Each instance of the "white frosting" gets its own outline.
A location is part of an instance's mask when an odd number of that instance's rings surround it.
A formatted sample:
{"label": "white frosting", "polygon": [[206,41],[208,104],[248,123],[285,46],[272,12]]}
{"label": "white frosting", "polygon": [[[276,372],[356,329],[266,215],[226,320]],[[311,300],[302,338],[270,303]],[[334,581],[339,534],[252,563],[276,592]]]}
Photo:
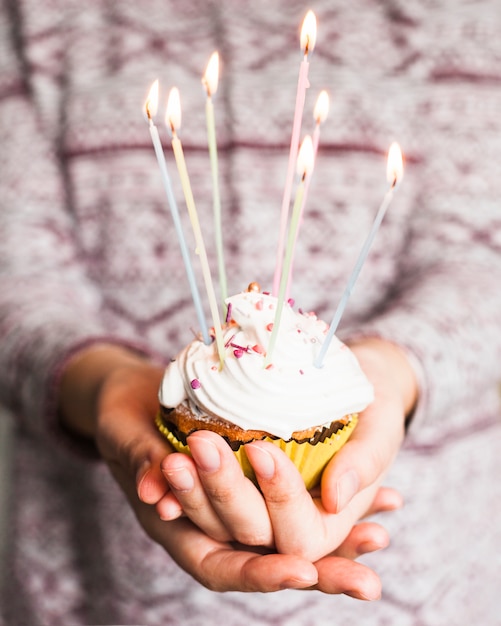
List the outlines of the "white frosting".
{"label": "white frosting", "polygon": [[244,429],[262,430],[287,440],[293,432],[330,423],[346,415],[363,410],[373,399],[373,389],[363,373],[353,353],[334,336],[321,368],[313,365],[328,326],[313,314],[296,313],[289,304],[284,305],[279,331],[269,367],[264,368],[264,357],[258,350],[267,348],[275,315],[276,298],[256,292],[244,292],[228,299],[233,323],[224,329],[225,355],[224,365],[221,370],[215,342],[208,346],[198,339],[188,345],[166,369],[159,394],[160,404],[171,409],[186,400],[193,410],[226,419]]}

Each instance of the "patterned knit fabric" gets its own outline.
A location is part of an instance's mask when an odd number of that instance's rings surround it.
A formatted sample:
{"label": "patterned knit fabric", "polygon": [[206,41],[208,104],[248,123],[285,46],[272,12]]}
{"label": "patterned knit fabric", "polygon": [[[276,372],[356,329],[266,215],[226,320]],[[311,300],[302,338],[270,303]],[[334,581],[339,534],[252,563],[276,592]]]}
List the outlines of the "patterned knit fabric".
{"label": "patterned knit fabric", "polygon": [[179,86],[184,120],[180,131],[210,260],[216,268],[210,175],[201,78],[211,52],[218,48],[221,58],[220,86],[215,98],[226,262],[230,292],[241,291],[252,279],[271,287],[299,66],[299,26],[308,7],[295,0],[256,2],[209,0],[121,0],[3,0],[0,16],[0,397],[17,418],[8,552],[0,601],[0,623],[10,626],[220,624],[435,626],[500,624],[497,593],[500,572],[501,430],[497,385],[501,376],[501,17],[498,0],[354,0],[347,2],[316,0],[311,6],[318,17],[318,41],[311,58],[303,130],[313,132],[313,105],[321,88],[331,93],[331,114],[321,129],[320,148],[295,256],[292,294],[297,304],[330,319],[386,188],[385,151],[397,139],[405,153],[405,175],[354,290],[340,328],[340,336],[379,335],[398,343],[408,352],[420,382],[420,404],[388,481],[404,493],[406,508],[383,519],[393,538],[390,549],[363,559],[383,577],[383,600],[370,604],[308,591],[264,595],[211,592],[199,586],[146,537],[104,465],[74,453],[55,423],[54,400],[59,371],[70,353],[101,338],[127,345],[165,361],[189,340],[197,321],[142,107],[151,82],[160,78],[161,102],[158,124],[190,248],[194,246],[162,113],[169,87]]}

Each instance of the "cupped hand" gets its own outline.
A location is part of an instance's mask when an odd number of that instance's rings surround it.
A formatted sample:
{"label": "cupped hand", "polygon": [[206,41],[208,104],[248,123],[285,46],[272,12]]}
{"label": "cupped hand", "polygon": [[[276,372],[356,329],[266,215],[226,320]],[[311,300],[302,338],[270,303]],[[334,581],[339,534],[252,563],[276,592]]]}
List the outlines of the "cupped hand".
{"label": "cupped hand", "polygon": [[321,483],[322,503],[326,510],[335,513],[343,511],[360,494],[372,486],[380,484],[399,450],[404,437],[405,421],[414,409],[418,395],[416,377],[404,353],[398,346],[377,338],[369,338],[350,345],[362,368],[375,388],[375,400],[360,414],[358,424],[349,440],[330,462],[323,474]]}
{"label": "cupped hand", "polygon": [[221,541],[235,541],[248,546],[263,546],[283,554],[292,554],[314,562],[337,549],[350,533],[355,523],[370,509],[376,497],[378,486],[374,485],[358,495],[351,505],[338,515],[327,512],[323,506],[320,497],[314,497],[306,490],[303,480],[294,465],[280,449],[269,442],[257,441],[246,445],[245,449],[259,482],[260,491],[244,476],[232,451],[223,439],[214,433],[200,430],[189,437],[188,441],[193,458],[180,454],[169,455],[162,463],[162,470],[172,490],[156,504],[159,515],[165,519],[175,519],[181,510],[211,537]]}
{"label": "cupped hand", "polygon": [[[190,487],[171,479],[172,470],[176,473],[187,462],[195,481],[204,474],[200,467],[205,463],[206,474],[211,474],[210,452],[195,451],[200,466],[195,466],[189,457],[172,452],[169,445],[156,430],[153,419],[157,409],[157,391],[164,370],[124,351],[104,346],[97,352],[91,349],[68,367],[64,377],[60,404],[62,416],[70,428],[94,437],[101,453],[129,500],[145,532],[166,549],[182,568],[208,588],[217,590],[270,591],[286,588],[316,588],[328,593],[346,593],[358,598],[375,599],[380,595],[380,583],[376,573],[353,560],[359,554],[384,547],[389,542],[386,532],[378,525],[363,523],[351,528],[347,518],[360,514],[358,509],[346,515],[346,525],[334,543],[338,544],[333,552],[315,560],[317,548],[296,551],[296,534],[301,531],[303,493],[289,471],[278,449],[269,451],[273,458],[277,454],[275,475],[269,477],[260,444],[248,453],[258,473],[263,496],[242,474],[239,466],[213,481],[211,500],[219,503],[209,509],[207,501],[198,503],[182,496],[182,492],[190,493]],[[284,513],[292,515],[296,531],[277,541],[276,526],[281,528],[287,523]],[[379,491],[375,506],[393,508],[392,498]],[[266,493],[271,503],[275,497],[275,509],[270,514],[265,503]],[[158,516],[164,505],[168,510],[164,517],[173,521],[164,521]],[[307,510],[313,521],[318,522],[309,502]],[[228,491],[227,479],[235,481],[236,489]],[[204,440],[204,433],[197,434],[193,438]]]}
{"label": "cupped hand", "polygon": [[[180,478],[185,462],[193,464],[189,456],[171,453],[170,447],[157,432],[153,420],[157,407],[157,390],[162,371],[149,365],[128,365],[115,371],[106,378],[101,388],[96,433],[98,445],[114,476],[125,492],[144,530],[163,547],[181,567],[206,587],[220,591],[232,590],[268,592],[286,588],[319,589],[328,593],[346,593],[361,599],[377,599],[380,594],[380,583],[376,573],[352,560],[362,553],[387,546],[387,536],[384,530],[375,524],[360,525],[352,531],[336,552],[314,564],[308,554],[279,553],[272,546],[272,523],[260,492],[243,475],[237,463],[237,490],[227,490],[225,479],[228,473],[213,481],[213,493],[217,494],[219,516],[232,519],[231,527],[245,528],[237,536],[221,531],[205,503],[199,507],[188,499],[179,498],[177,516],[186,505],[188,514],[171,521],[161,520],[152,503],[161,509],[161,503],[169,500],[168,482],[160,470],[161,458],[166,475],[174,473],[178,478],[176,495],[186,490]],[[213,458],[209,442],[209,451],[198,453],[210,475]],[[236,461],[227,444],[214,434],[209,433],[228,454],[225,460]],[[192,436],[195,441],[204,441],[204,432]],[[300,529],[300,511],[294,511]],[[289,483],[289,477],[282,476],[283,486]],[[244,511],[248,512],[248,524],[246,529]],[[289,502],[290,511],[298,503]]]}

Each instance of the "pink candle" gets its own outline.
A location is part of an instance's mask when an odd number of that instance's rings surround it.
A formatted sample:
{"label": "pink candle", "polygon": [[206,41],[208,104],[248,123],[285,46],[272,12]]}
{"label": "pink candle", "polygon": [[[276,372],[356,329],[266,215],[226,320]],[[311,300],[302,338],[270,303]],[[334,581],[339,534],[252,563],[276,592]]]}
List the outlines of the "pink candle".
{"label": "pink candle", "polygon": [[[313,116],[315,121],[315,125],[312,142],[313,150],[313,162],[315,161],[318,150],[320,131],[320,125],[324,122],[328,115],[329,109],[329,96],[325,90],[318,95]],[[293,248],[293,255],[300,227],[302,223],[305,205],[311,179],[311,176],[308,176],[305,181],[304,190],[300,212],[298,226],[296,230]],[[292,278],[292,268],[289,274],[286,296],[288,300],[290,293],[290,286]]]}
{"label": "pink candle", "polygon": [[316,39],[316,17],[312,11],[308,11],[304,19],[301,32],[300,43],[305,56],[300,66],[290,148],[287,174],[282,203],[278,246],[276,264],[273,285],[273,294],[277,295],[279,288],[281,275],[290,203],[291,202],[292,188],[299,146],[302,119],[306,94],[306,90],[309,86],[308,75],[309,64],[308,59],[308,54],[313,51]]}

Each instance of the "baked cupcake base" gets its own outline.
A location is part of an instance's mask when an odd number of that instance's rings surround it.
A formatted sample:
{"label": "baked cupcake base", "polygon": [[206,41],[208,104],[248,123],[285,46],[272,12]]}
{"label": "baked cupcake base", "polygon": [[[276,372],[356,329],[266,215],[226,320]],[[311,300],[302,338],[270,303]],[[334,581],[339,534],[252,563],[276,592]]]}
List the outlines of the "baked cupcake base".
{"label": "baked cupcake base", "polygon": [[[294,438],[287,441],[271,436],[263,431],[249,431],[240,429],[222,420],[207,419],[201,423],[194,418],[186,407],[170,410],[161,406],[155,421],[159,430],[177,451],[190,454],[189,447],[186,442],[186,437],[197,430],[210,430],[219,434],[228,442],[247,477],[257,484],[254,472],[246,456],[244,444],[256,440],[269,441],[283,450],[299,470],[307,489],[311,489],[319,483],[322,472],[330,460],[350,437],[357,423],[357,414],[352,414],[332,423],[330,427],[294,433]],[[171,420],[173,411],[176,411],[176,420],[180,413],[181,421],[176,424]]]}

